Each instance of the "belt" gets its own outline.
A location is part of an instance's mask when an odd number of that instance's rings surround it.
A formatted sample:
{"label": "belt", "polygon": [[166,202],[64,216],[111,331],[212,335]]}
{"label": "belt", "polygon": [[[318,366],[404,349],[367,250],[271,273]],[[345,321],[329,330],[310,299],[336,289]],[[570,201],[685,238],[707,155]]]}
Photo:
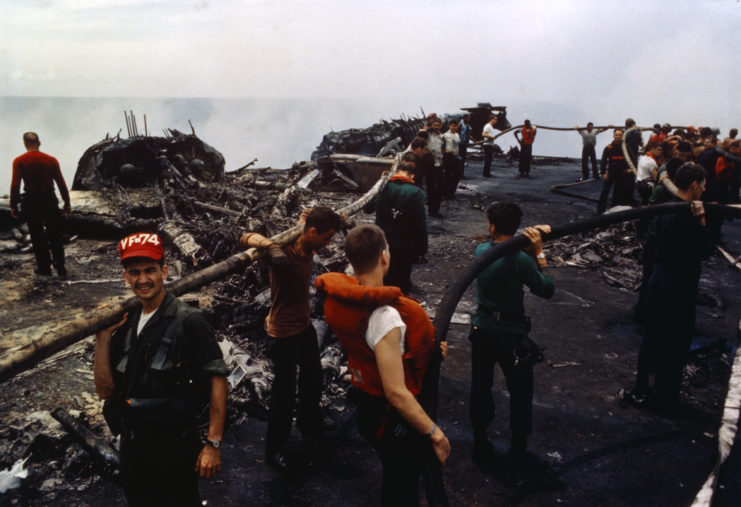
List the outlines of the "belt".
{"label": "belt", "polygon": [[517,323],[526,322],[527,318],[524,314],[520,312],[504,311],[491,311],[484,308],[480,308],[483,312],[489,315],[493,318],[498,321],[504,321],[508,322]]}

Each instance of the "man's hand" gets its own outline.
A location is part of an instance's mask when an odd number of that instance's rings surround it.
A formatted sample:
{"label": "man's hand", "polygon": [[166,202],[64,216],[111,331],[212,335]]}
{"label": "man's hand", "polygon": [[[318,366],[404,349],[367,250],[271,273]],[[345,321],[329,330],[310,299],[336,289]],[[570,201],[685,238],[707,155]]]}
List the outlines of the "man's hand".
{"label": "man's hand", "polygon": [[201,451],[196,462],[195,471],[198,472],[200,477],[208,479],[214,477],[216,473],[220,471],[221,467],[221,455],[220,450],[215,448],[210,445],[206,444]]}
{"label": "man's hand", "polygon": [[19,215],[17,211],[16,210],[11,208],[10,213],[11,217],[14,219],[19,219]]}
{"label": "man's hand", "polygon": [[690,204],[690,209],[693,216],[699,218],[700,225],[704,226],[706,225],[705,218],[705,212],[704,207],[702,201],[692,201]]}
{"label": "man's hand", "polygon": [[65,204],[64,206],[63,213],[65,217],[66,217],[70,216],[71,212],[71,207],[69,204]]}
{"label": "man's hand", "polygon": [[442,360],[445,360],[448,354],[448,349],[449,349],[447,341],[441,341],[440,343],[440,347],[442,356]]}
{"label": "man's hand", "polygon": [[531,244],[531,250],[536,256],[543,251],[542,246],[542,242],[541,233],[550,233],[551,229],[549,225],[537,225],[533,227],[526,227],[524,233],[525,236],[530,240]]}
{"label": "man's hand", "polygon": [[308,216],[309,213],[311,212],[312,208],[308,208],[304,210],[303,211],[298,221],[298,225],[304,225]]}
{"label": "man's hand", "polygon": [[129,313],[125,313],[121,321],[107,328],[97,331],[95,335],[97,341],[98,340],[103,339],[110,338],[112,334],[115,330],[119,328],[125,323]]}
{"label": "man's hand", "polygon": [[447,459],[450,454],[451,450],[450,444],[447,438],[438,425],[431,437],[434,452],[441,463],[444,465]]}

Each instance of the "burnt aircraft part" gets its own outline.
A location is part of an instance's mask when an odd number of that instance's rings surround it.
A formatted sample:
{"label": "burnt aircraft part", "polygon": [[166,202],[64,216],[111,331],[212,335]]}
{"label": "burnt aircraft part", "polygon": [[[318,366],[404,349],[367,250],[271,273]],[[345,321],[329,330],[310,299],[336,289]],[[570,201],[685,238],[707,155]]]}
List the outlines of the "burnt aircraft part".
{"label": "burnt aircraft part", "polygon": [[335,153],[343,153],[363,155],[372,157],[378,155],[392,141],[396,138],[400,138],[399,146],[406,147],[424,124],[424,120],[420,118],[411,118],[407,119],[399,119],[388,121],[382,121],[364,129],[351,129],[338,132],[331,132],[325,135],[316,150],[312,153],[311,160],[315,161]]}
{"label": "burnt aircraft part", "polygon": [[154,185],[165,175],[169,166],[176,168],[182,177],[190,175],[201,182],[221,181],[224,174],[225,160],[221,153],[195,136],[184,134],[174,129],[170,129],[171,137],[139,137],[124,139],[116,138],[106,139],[88,148],[80,159],[71,190],[98,190],[118,184],[131,188]]}

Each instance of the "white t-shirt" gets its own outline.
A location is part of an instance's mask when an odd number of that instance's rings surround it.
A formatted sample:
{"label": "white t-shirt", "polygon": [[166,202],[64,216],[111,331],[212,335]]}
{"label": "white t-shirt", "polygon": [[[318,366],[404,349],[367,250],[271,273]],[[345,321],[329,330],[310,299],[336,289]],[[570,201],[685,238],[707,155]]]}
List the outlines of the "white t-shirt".
{"label": "white t-shirt", "polygon": [[391,306],[387,305],[378,308],[372,312],[365,335],[366,341],[370,348],[374,350],[377,343],[392,330],[398,327],[401,333],[400,350],[402,356],[405,352],[404,347],[404,341],[406,326],[397,310]]}
{"label": "white t-shirt", "polygon": [[[486,134],[492,137],[496,135],[496,132],[493,126],[488,123],[486,123],[483,129],[482,133]],[[490,138],[486,137],[484,137],[484,144],[486,145],[490,145],[490,146],[494,144],[494,140]]]}
{"label": "white t-shirt", "polygon": [[137,336],[139,335],[146,324],[156,312],[156,310],[146,314],[142,314],[139,321],[137,331]]}
{"label": "white t-shirt", "polygon": [[637,181],[641,181],[647,179],[652,178],[651,171],[658,168],[656,161],[651,157],[647,155],[644,155],[639,158],[637,168],[637,173],[636,177]]}
{"label": "white t-shirt", "polygon": [[460,135],[449,131],[442,135],[443,141],[444,151],[448,152],[452,152],[456,155],[459,153]]}
{"label": "white t-shirt", "polygon": [[427,147],[432,153],[434,157],[435,161],[435,166],[438,167],[442,164],[442,136],[432,131],[428,131],[428,138]]}

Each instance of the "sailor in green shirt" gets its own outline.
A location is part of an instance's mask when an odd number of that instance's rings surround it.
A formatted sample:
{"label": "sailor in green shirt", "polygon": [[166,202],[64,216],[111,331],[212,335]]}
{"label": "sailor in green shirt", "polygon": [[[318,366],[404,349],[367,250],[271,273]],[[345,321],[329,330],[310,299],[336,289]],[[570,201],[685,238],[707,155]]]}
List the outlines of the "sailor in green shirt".
{"label": "sailor in green shirt", "polygon": [[[535,258],[522,251],[499,258],[477,276],[477,309],[472,320],[472,327],[469,337],[472,348],[472,369],[470,415],[474,433],[473,460],[477,465],[486,468],[493,466],[495,461],[494,448],[488,439],[487,428],[494,418],[495,410],[492,393],[494,366],[498,362],[505,376],[510,398],[511,449],[507,457],[511,462],[511,469],[522,471],[528,467],[533,457],[526,452],[527,436],[532,430],[533,361],[524,356],[528,355],[527,347],[535,344],[526,339],[530,328],[530,319],[525,314],[523,301],[524,295],[523,285],[529,287],[532,293],[544,298],[550,298],[555,290],[552,278],[544,272],[547,262],[542,247],[541,232],[551,232],[548,224],[525,228],[524,234],[531,242],[530,249]],[[502,242],[512,238],[519,226],[522,215],[521,209],[515,203],[499,202],[491,205],[487,212],[489,234],[493,240],[477,246],[475,253],[476,258]],[[540,351],[530,350],[534,354]]]}

